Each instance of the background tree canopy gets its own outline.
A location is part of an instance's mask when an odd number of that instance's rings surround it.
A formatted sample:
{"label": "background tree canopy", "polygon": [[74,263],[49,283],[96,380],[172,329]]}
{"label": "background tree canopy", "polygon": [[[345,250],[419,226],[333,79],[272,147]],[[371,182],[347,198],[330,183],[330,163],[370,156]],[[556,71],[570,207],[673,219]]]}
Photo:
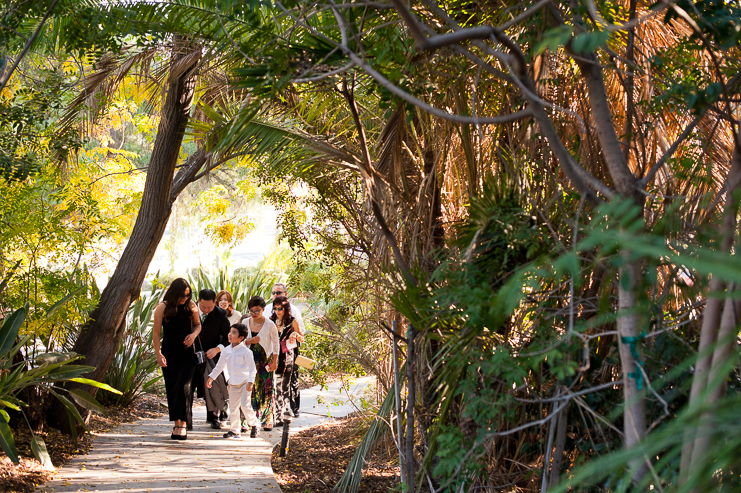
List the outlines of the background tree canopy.
{"label": "background tree canopy", "polygon": [[[738,121],[741,86],[741,4],[715,1],[610,2],[542,0],[536,2],[398,1],[234,2],[230,0],[147,2],[15,2],[4,8],[0,36],[4,66],[0,96],[0,169],[3,191],[0,255],[6,283],[0,302],[8,314],[28,301],[32,315],[74,292],[58,325],[75,336],[72,350],[85,356],[93,380],[102,381],[124,338],[128,310],[139,298],[146,271],[174,210],[192,206],[206,230],[226,246],[241,241],[252,226],[244,205],[257,196],[278,208],[281,238],[291,247],[290,284],[307,293],[316,314],[313,348],[336,365],[378,376],[380,414],[337,489],[357,490],[365,453],[388,435],[397,444],[403,491],[473,491],[508,488],[519,491],[733,491],[737,486],[738,321],[741,267],[736,256],[741,155]],[[119,264],[102,294],[89,281],[102,244],[121,248]],[[393,339],[402,344],[403,392],[394,396]],[[24,332],[51,340],[30,318]]]}

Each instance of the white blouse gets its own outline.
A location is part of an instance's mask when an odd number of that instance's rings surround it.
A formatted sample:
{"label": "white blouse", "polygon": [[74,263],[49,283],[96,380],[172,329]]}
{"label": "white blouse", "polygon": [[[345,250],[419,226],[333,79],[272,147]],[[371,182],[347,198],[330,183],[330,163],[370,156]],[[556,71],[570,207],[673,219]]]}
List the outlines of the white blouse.
{"label": "white blouse", "polygon": [[[277,328],[273,321],[272,321],[266,317],[260,331],[256,335],[260,340],[259,344],[263,347],[267,357],[269,357],[273,354],[280,354],[280,347],[279,336]],[[252,326],[252,320],[250,317],[248,325],[249,338],[253,337]]]}
{"label": "white blouse", "polygon": [[240,322],[242,318],[242,314],[238,311],[233,309],[232,314],[232,315],[228,317],[229,322],[230,326]]}

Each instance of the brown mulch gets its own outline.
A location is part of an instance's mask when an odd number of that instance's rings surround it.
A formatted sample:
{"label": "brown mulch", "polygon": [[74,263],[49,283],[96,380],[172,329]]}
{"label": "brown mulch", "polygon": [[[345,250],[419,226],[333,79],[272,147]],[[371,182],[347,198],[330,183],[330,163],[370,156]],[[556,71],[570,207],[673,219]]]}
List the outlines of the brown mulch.
{"label": "brown mulch", "polygon": [[[300,374],[299,385],[299,390],[304,390],[312,387],[319,384],[312,378],[312,376],[309,371],[301,370]],[[342,373],[332,373],[324,376],[326,383],[333,383],[344,380],[342,379],[348,377]]]}
{"label": "brown mulch", "polygon": [[[329,493],[342,475],[360,443],[368,426],[363,423],[368,419],[359,413],[354,413],[345,418],[342,418],[304,430],[291,437],[286,458],[279,458],[279,447],[275,447],[272,456],[272,468],[283,493]],[[367,458],[359,490],[364,493],[386,493],[399,485],[399,476],[398,460],[380,445],[377,450]]]}
{"label": "brown mulch", "polygon": [[[46,471],[35,458],[30,446],[32,435],[27,427],[13,430],[13,434],[19,458],[19,465],[14,465],[0,449],[0,491],[24,493],[33,492],[35,487],[51,478],[53,472]],[[165,410],[160,404],[164,398],[144,394],[130,408],[108,408],[106,416],[92,414],[88,426],[92,434],[106,432],[120,424],[163,415]],[[36,434],[44,440],[54,467],[59,467],[75,455],[86,454],[92,446],[91,436],[86,433],[78,439],[77,447],[71,438],[50,427],[45,427],[43,432]]]}

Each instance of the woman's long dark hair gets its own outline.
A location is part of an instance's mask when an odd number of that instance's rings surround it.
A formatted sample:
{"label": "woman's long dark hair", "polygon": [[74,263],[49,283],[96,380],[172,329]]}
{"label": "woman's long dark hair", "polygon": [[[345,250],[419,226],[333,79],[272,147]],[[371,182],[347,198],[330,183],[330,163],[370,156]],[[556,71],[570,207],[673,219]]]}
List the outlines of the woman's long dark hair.
{"label": "woman's long dark hair", "polygon": [[284,310],[282,320],[284,327],[288,325],[292,318],[290,304],[286,296],[277,296],[273,301],[273,308],[274,310],[272,315],[270,318],[273,322],[277,322],[277,314],[275,311],[275,306],[282,306]]}
{"label": "woman's long dark hair", "polygon": [[[186,316],[190,316],[191,312],[190,302],[193,293],[190,285],[186,279],[182,278],[176,278],[169,286],[164,296],[163,301],[166,305],[164,312],[164,319],[166,322],[173,318]],[[187,297],[187,301],[181,305],[180,301],[183,297]],[[185,296],[186,291],[191,293]]]}

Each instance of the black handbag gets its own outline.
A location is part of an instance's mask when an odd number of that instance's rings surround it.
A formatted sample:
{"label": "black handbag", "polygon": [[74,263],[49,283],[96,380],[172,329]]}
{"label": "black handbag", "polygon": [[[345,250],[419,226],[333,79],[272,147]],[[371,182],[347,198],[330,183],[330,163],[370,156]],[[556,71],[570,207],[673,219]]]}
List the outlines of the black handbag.
{"label": "black handbag", "polygon": [[195,351],[195,347],[194,349],[194,356],[195,364],[198,365],[205,363],[206,359],[206,356],[205,351]]}
{"label": "black handbag", "polygon": [[[200,352],[195,350],[195,342],[192,346],[194,353],[194,365],[200,365],[206,362],[206,356],[205,351],[202,350],[202,345],[200,339],[200,335],[197,336],[199,344],[201,348]],[[191,333],[192,331],[192,319],[191,321]]]}

